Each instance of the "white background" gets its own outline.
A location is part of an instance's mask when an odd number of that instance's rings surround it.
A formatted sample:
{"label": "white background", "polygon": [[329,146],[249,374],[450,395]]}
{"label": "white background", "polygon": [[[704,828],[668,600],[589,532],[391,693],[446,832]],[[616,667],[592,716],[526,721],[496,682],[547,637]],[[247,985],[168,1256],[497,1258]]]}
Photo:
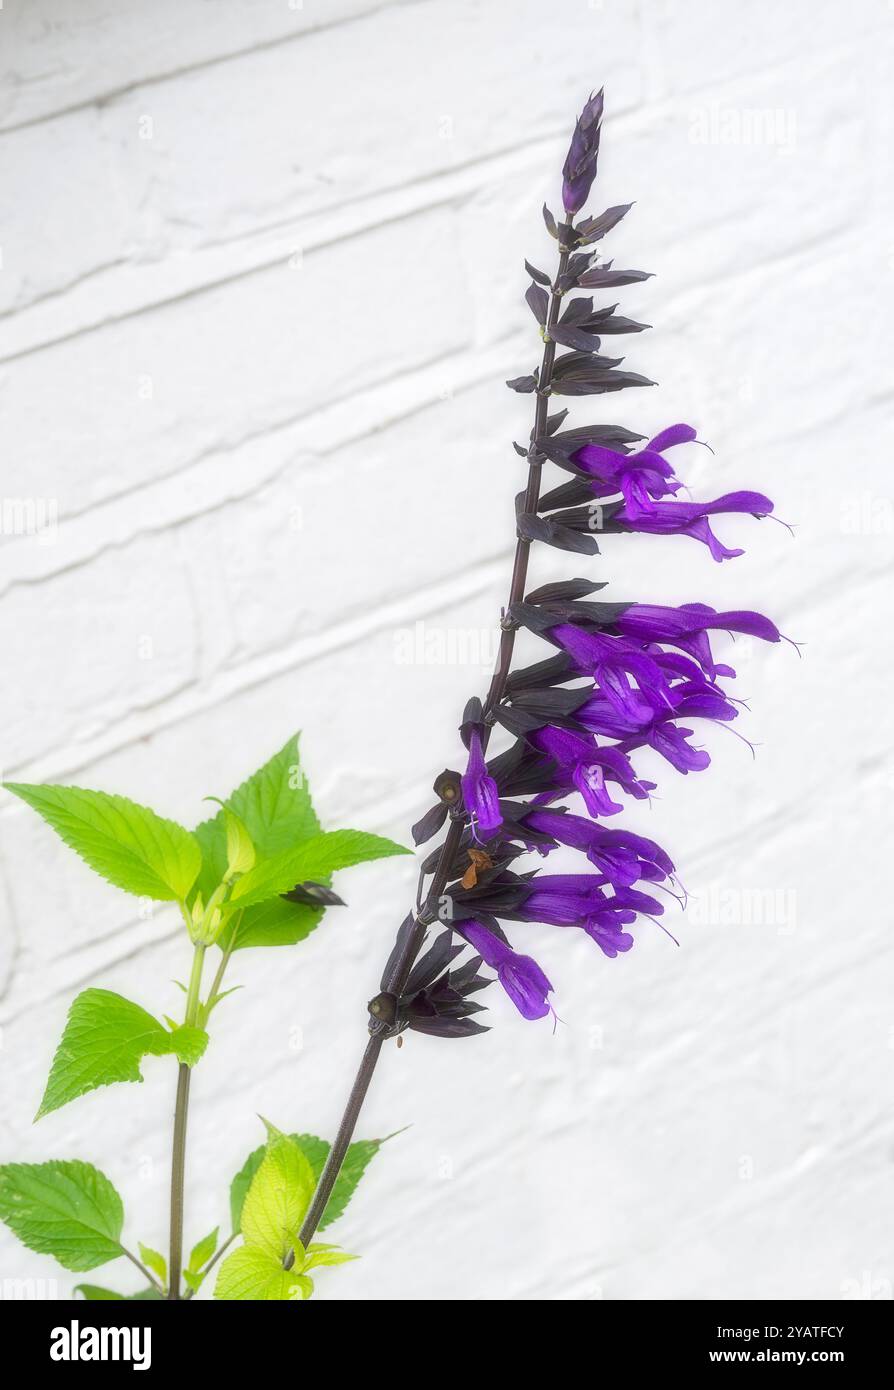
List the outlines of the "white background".
{"label": "white background", "polygon": [[[415,1036],[386,1054],[359,1129],[369,1137],[411,1126],[378,1157],[337,1236],[363,1260],[319,1278],[320,1297],[408,1299],[890,1298],[894,1063],[887,816],[892,790],[890,319],[894,232],[890,131],[892,7],[883,0],[500,2],[6,0],[0,16],[2,495],[59,507],[54,532],[0,538],[3,645],[0,757],[6,778],[64,781],[123,792],[191,825],[297,728],[323,823],[375,829],[406,842],[435,774],[461,757],[455,729],[466,697],[485,688],[484,662],[399,662],[401,636],[421,622],[431,650],[460,632],[488,644],[509,582],[513,497],[523,473],[509,440],[527,436],[532,404],[501,384],[539,359],[521,258],[552,264],[539,206],[558,206],[559,173],[574,116],[591,88],[606,83],[607,115],[595,208],[637,200],[606,252],[657,277],[620,292],[621,310],[656,327],[626,344],[629,364],[661,385],[575,410],[645,431],[687,419],[716,452],[691,448],[680,466],[700,497],[742,486],[767,491],[796,532],[732,517],[716,529],[749,553],[721,567],[687,539],[613,538],[594,561],[537,551],[533,574],[610,577],[610,597],[762,608],[805,650],[738,643],[734,659],[757,757],[722,729],[707,732],[713,768],[687,779],[660,765],[660,799],[627,817],[668,847],[694,899],[688,917],[667,916],[681,949],[645,921],[629,956],[609,962],[582,933],[524,926],[514,932],[552,977],[561,1026],[524,1023],[492,988],[492,1033],[453,1045]],[[85,1157],[101,1165],[125,1195],[128,1239],[164,1247],[173,1066],[148,1058],[145,1084],[100,1091],[30,1126],[70,999],[89,982],[120,991],[159,1013],[178,1010],[188,950],[172,910],[149,916],[88,872],[36,817],[4,794],[1,814],[2,1158]],[[194,1083],[188,1167],[187,1241],[227,1218],[228,1181],[261,1136],[258,1111],[283,1127],[332,1134],[365,1034],[365,1006],[416,881],[409,859],[347,871],[337,882],[348,903],[298,948],[242,954]],[[24,1249],[0,1233],[0,1278],[58,1279],[43,1291],[65,1297],[77,1279]],[[91,1277],[131,1289],[137,1273],[116,1265]]]}

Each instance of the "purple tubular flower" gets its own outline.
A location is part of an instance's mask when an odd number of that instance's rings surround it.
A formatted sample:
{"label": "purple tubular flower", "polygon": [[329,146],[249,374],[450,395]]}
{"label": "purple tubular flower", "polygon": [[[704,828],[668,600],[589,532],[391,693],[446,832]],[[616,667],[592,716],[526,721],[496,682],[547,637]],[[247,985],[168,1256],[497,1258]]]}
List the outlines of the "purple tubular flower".
{"label": "purple tubular flower", "polygon": [[745,634],[776,643],[780,640],[780,633],[771,620],[753,611],[734,611],[718,612],[709,606],[695,603],[674,607],[633,603],[628,606],[616,621],[614,627],[622,635],[638,638],[648,642],[665,640],[680,646],[679,639],[690,637],[710,629],[720,629]]}
{"label": "purple tubular flower", "polygon": [[607,701],[590,700],[576,711],[576,718],[589,729],[621,739],[615,748],[626,753],[646,745],[651,746],[678,770],[684,773],[703,770],[710,765],[710,757],[706,752],[692,748],[686,740],[694,734],[691,729],[681,728],[674,722],[674,718],[705,718],[727,723],[739,715],[734,705],[719,691],[706,687],[701,692],[683,695],[678,699],[676,690],[671,691],[675,706],[673,712],[659,712],[637,728],[630,721],[626,727]]}
{"label": "purple tubular flower", "polygon": [[721,513],[747,513],[759,518],[769,515],[773,510],[773,503],[764,495],[756,492],[740,491],[725,495],[712,501],[699,503],[664,501],[655,502],[650,513],[632,515],[626,502],[611,520],[611,524],[624,530],[652,534],[686,534],[706,544],[715,561],[737,557],[745,552],[741,549],[730,549],[724,546],[713,533],[707,520],[708,516]]}
{"label": "purple tubular flower", "polygon": [[[525,825],[539,833],[546,834],[559,843],[584,852],[589,860],[616,890],[627,889],[639,880],[660,881],[672,875],[675,867],[666,852],[652,840],[627,830],[608,828],[572,814],[538,807],[525,817]],[[532,881],[535,892],[555,890],[543,887],[551,880],[565,880],[568,876],[549,876]],[[565,890],[569,884],[563,881],[561,887]]]}
{"label": "purple tubular flower", "polygon": [[606,785],[604,768],[594,741],[565,730],[547,726],[532,733],[529,741],[538,749],[554,760],[570,776],[572,784],[582,796],[589,812],[593,816],[613,814],[622,810],[622,806],[612,801]]}
{"label": "purple tubular flower", "polygon": [[655,514],[655,501],[678,492],[683,485],[675,475],[673,467],[663,456],[662,449],[696,439],[696,432],[690,425],[678,424],[667,428],[648,441],[642,449],[626,455],[600,445],[587,444],[571,456],[571,461],[592,478],[594,496],[607,497],[621,491],[625,504],[625,515],[634,518]]}
{"label": "purple tubular flower", "polygon": [[576,214],[584,206],[596,175],[603,110],[603,89],[590,98],[577,120],[563,169],[563,204],[567,214]]}
{"label": "purple tubular flower", "polygon": [[619,813],[624,808],[612,800],[605,781],[616,781],[621,788],[636,799],[647,799],[653,784],[639,780],[625,752],[616,747],[599,746],[593,740],[553,726],[545,726],[529,735],[529,743],[555,762],[559,773],[557,783],[548,791],[535,798],[536,803],[548,802],[573,790],[580,792],[591,816]]}
{"label": "purple tubular flower", "polygon": [[469,756],[466,771],[461,780],[464,803],[471,820],[473,835],[480,841],[490,839],[502,825],[497,785],[493,778],[488,774],[479,733],[473,729],[469,741]]}
{"label": "purple tubular flower", "polygon": [[602,908],[607,901],[604,892],[605,876],[594,874],[548,874],[532,879],[529,893],[515,914],[523,920],[541,922],[557,926],[579,926],[594,912]]}
{"label": "purple tubular flower", "polygon": [[552,1010],[547,997],[553,987],[541,968],[531,957],[517,953],[506,943],[480,923],[470,920],[454,923],[455,930],[471,944],[487,965],[496,970],[498,980],[523,1017],[531,1021],[543,1017]]}
{"label": "purple tubular flower", "polygon": [[[668,684],[656,662],[639,647],[628,639],[595,632],[586,632],[572,624],[559,624],[549,630],[551,638],[567,651],[579,670],[591,673],[605,698],[623,715],[633,718],[645,717],[653,710],[669,704]],[[631,677],[636,681],[638,689],[631,687]]]}
{"label": "purple tubular flower", "polygon": [[[782,639],[778,629],[767,617],[755,612],[742,610],[719,612],[706,605],[688,604],[677,608],[654,605],[632,604],[624,611],[612,626],[620,634],[649,643],[669,642],[693,658],[707,675],[729,674],[729,668],[715,665],[707,635],[708,630],[723,630],[752,636],[768,642],[777,642]],[[659,649],[652,654],[657,663],[667,670],[669,654]]]}
{"label": "purple tubular flower", "polygon": [[617,891],[613,897],[605,897],[599,889],[603,880],[594,876],[557,875],[535,880],[524,905],[514,914],[526,920],[551,922],[556,925],[581,927],[598,945],[605,955],[612,958],[631,949],[635,939],[621,928],[633,924],[640,913],[658,916],[663,912],[663,905],[647,894],[628,888]]}

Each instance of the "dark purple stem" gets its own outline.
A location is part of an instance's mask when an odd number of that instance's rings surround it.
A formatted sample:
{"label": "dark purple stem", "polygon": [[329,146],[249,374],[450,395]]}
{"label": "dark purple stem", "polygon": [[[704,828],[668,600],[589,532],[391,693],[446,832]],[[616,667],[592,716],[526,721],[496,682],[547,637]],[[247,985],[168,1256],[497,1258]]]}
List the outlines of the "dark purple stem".
{"label": "dark purple stem", "polygon": [[[388,1031],[386,1024],[372,1024],[370,1036],[334,1141],[300,1232],[300,1241],[306,1247],[313,1238],[341,1168]],[[463,832],[465,819],[460,815],[451,820],[426,897],[385,986],[386,992],[400,996],[425,937],[427,925],[437,919],[437,905],[447,883]],[[535,444],[545,431],[555,350],[555,342],[547,336],[542,356],[523,510],[534,515],[539,501],[542,459]],[[504,624],[496,664],[484,707],[485,723],[481,744],[486,750],[491,726],[491,717],[502,700],[511,665],[515,639],[515,625]],[[507,609],[524,598],[531,542],[520,535],[517,540]],[[562,295],[551,289],[546,330],[557,321]],[[570,251],[562,248],[555,284],[559,282],[566,268]],[[290,1251],[285,1267],[293,1265],[295,1256]],[[570,227],[572,220],[570,213],[564,225]]]}

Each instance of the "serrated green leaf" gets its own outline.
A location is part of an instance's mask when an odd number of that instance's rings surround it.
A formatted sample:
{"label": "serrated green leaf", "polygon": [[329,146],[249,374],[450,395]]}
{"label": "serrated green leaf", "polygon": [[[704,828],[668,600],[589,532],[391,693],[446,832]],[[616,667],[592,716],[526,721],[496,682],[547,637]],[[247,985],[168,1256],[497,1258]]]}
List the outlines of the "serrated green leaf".
{"label": "serrated green leaf", "polygon": [[124,891],[162,901],[183,900],[188,894],[201,868],[201,850],[195,837],[185,828],[124,797],[81,788],[5,783],[6,788],[36,810],[72,849],[76,851],[93,870]]}
{"label": "serrated green leaf", "polygon": [[[387,1140],[361,1140],[351,1143],[319,1224],[319,1230],[324,1229],[343,1214],[371,1160]],[[230,1191],[232,1232],[237,1235],[241,1228],[240,1218],[245,1196],[265,1154],[265,1148],[261,1145],[249,1155],[243,1166],[232,1181]],[[331,1146],[329,1142],[308,1134],[293,1134],[288,1136],[302,1151],[310,1164],[316,1186]]]}
{"label": "serrated green leaf", "polygon": [[[386,1140],[359,1140],[350,1145],[317,1229],[323,1230],[343,1214],[355,1191],[368,1165]],[[306,1155],[314,1172],[315,1181],[318,1181],[331,1146],[329,1142],[312,1135],[302,1134],[291,1136]]]}
{"label": "serrated green leaf", "polygon": [[325,909],[294,903],[280,897],[274,897],[262,903],[245,909],[238,924],[224,931],[220,940],[227,945],[232,938],[232,949],[240,950],[252,947],[262,947],[292,945],[306,938],[322,921]]}
{"label": "serrated green leaf", "polygon": [[194,1273],[199,1272],[216,1251],[218,1241],[219,1227],[215,1227],[213,1231],[200,1240],[192,1249],[188,1263],[188,1271]]}
{"label": "serrated green leaf", "polygon": [[104,1174],[90,1164],[75,1160],[54,1160],[39,1164],[9,1164],[0,1166],[0,1217],[29,1249],[54,1256],[63,1267],[76,1272],[88,1271],[124,1254],[119,1239],[123,1223],[123,1205],[119,1194]]}
{"label": "serrated green leaf", "polygon": [[158,1277],[163,1286],[167,1284],[167,1263],[165,1257],[159,1252],[139,1241],[138,1246],[142,1263]]}
{"label": "serrated green leaf", "polygon": [[241,1212],[241,1228],[247,1245],[257,1248],[280,1260],[286,1255],[292,1244],[311,1199],[315,1185],[312,1169],[301,1149],[286,1136],[275,1134],[269,1141],[262,1161],[250,1184]]}
{"label": "serrated green leaf", "polygon": [[221,1300],[290,1301],[297,1297],[307,1297],[306,1286],[308,1281],[294,1270],[284,1270],[281,1261],[267,1251],[253,1246],[243,1246],[230,1254],[221,1263],[214,1290],[214,1297]]}
{"label": "serrated green leaf", "polygon": [[318,881],[338,869],[382,858],[411,853],[407,849],[385,838],[360,831],[344,829],[331,832],[322,832],[314,837],[262,861],[235,883],[231,896],[232,905],[244,907],[259,903],[284,892],[307,880]]}
{"label": "serrated green leaf", "polygon": [[141,1082],[140,1060],[147,1055],[166,1055],[180,1050],[194,1055],[198,1047],[200,1030],[179,1028],[172,1033],[144,1009],[114,992],[91,988],[78,995],[70,1007],[67,1022],[53,1061],[44,1096],[37,1114],[37,1119],[97,1087],[118,1082]]}
{"label": "serrated green leaf", "polygon": [[236,789],[227,800],[227,804],[243,821],[259,853],[269,856],[316,834],[319,827],[300,760],[298,734],[287,741],[283,748]]}
{"label": "serrated green leaf", "polygon": [[183,1271],[183,1278],[188,1287],[195,1293],[199,1290],[205,1278],[205,1274],[188,1269]]}

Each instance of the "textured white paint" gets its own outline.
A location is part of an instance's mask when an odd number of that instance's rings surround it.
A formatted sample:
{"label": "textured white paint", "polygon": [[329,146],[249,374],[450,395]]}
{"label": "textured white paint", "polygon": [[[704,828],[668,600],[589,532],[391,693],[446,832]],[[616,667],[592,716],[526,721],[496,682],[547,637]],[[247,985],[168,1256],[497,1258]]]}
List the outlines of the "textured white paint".
{"label": "textured white paint", "polygon": [[[668,918],[682,949],[645,923],[633,954],[611,963],[575,933],[521,928],[554,979],[561,1027],[526,1025],[496,996],[489,1037],[452,1046],[413,1036],[381,1066],[360,1130],[376,1135],[410,1125],[373,1166],[340,1235],[364,1260],[319,1281],[323,1297],[527,1299],[892,1296],[891,913],[879,882],[894,778],[890,585],[894,500],[890,487],[891,7],[880,0],[522,2],[155,0],[5,0],[2,40],[0,354],[4,497],[52,499],[60,520],[54,537],[0,536],[4,671],[0,700],[3,775],[120,789],[190,823],[298,727],[323,820],[406,837],[436,771],[459,758],[455,726],[466,695],[485,686],[482,667],[399,664],[395,634],[410,629],[491,633],[508,583],[512,503],[521,472],[507,441],[527,433],[531,404],[501,386],[537,358],[521,260],[550,263],[538,207],[553,202],[571,118],[591,85],[608,86],[599,199],[638,203],[610,243],[618,262],[655,269],[657,279],[618,293],[624,311],[657,327],[629,345],[630,363],[661,381],[658,391],[621,396],[606,414],[642,429],[689,418],[717,452],[694,452],[688,472],[697,491],[761,487],[797,529],[721,522],[749,554],[721,568],[687,541],[611,540],[600,562],[537,554],[535,574],[606,573],[616,596],[766,608],[806,650],[735,648],[757,759],[721,730],[709,736],[715,766],[701,778],[661,771],[661,800],[628,816],[668,846],[696,900],[687,917]],[[81,1155],[102,1165],[126,1196],[129,1240],[164,1246],[172,1068],[149,1059],[145,1086],[97,1093],[29,1127],[70,997],[88,981],[123,991],[159,1012],[176,1010],[186,952],[173,913],[146,918],[87,872],[33,816],[4,796],[1,815],[2,1159]],[[243,954],[232,976],[248,987],[219,1010],[212,1049],[196,1074],[190,1128],[188,1238],[226,1219],[226,1188],[267,1114],[281,1125],[332,1133],[365,1032],[364,1006],[415,884],[411,862],[357,868],[339,881],[351,905],[295,950]],[[0,1280],[55,1273],[0,1231]],[[748,924],[755,901],[772,905],[770,923]]]}

